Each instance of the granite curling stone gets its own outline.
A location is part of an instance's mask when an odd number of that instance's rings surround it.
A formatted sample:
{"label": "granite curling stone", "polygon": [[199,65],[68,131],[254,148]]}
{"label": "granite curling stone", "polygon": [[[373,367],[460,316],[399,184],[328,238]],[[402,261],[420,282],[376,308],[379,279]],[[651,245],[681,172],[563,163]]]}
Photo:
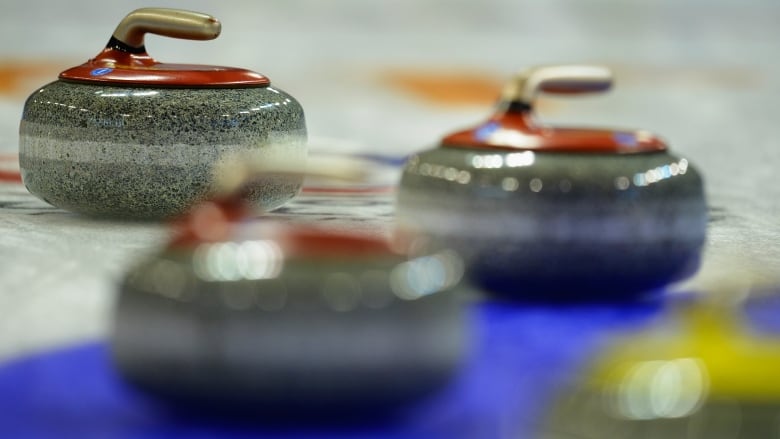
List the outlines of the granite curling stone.
{"label": "granite curling stone", "polygon": [[391,412],[432,395],[449,381],[462,362],[467,345],[463,311],[457,291],[463,265],[452,251],[408,260],[389,251],[385,240],[264,220],[244,221],[247,209],[234,199],[226,198],[201,204],[180,221],[176,236],[167,248],[136,265],[123,280],[114,314],[110,351],[121,376],[136,387],[179,408],[221,408],[241,414],[303,417],[328,415],[339,409],[338,419],[357,413],[369,416]]}
{"label": "granite curling stone", "polygon": [[[84,64],[62,72],[58,80],[42,87],[26,100],[21,121],[19,160],[24,184],[31,193],[56,207],[91,216],[148,219],[163,219],[181,214],[213,193],[213,167],[236,153],[249,151],[275,162],[303,163],[307,159],[304,111],[293,97],[270,84],[268,78],[248,70],[218,66],[158,63],[145,52],[144,35],[150,33],[179,38],[206,40],[217,37],[222,26],[215,18],[195,12],[167,9],[146,8],[133,11],[122,20],[104,50]],[[245,194],[248,201],[266,212],[280,206],[301,191],[301,176],[278,175],[258,180]]]}
{"label": "granite curling stone", "polygon": [[465,259],[470,280],[489,291],[521,299],[612,300],[631,299],[694,273],[698,267],[706,231],[707,209],[701,176],[686,159],[670,154],[664,141],[647,132],[566,128],[541,125],[534,117],[533,106],[536,93],[581,93],[607,90],[611,85],[611,74],[607,68],[592,66],[553,66],[530,69],[506,85],[495,115],[477,127],[447,136],[438,147],[411,156],[404,167],[397,198],[397,246],[410,254],[422,249],[453,248]]}

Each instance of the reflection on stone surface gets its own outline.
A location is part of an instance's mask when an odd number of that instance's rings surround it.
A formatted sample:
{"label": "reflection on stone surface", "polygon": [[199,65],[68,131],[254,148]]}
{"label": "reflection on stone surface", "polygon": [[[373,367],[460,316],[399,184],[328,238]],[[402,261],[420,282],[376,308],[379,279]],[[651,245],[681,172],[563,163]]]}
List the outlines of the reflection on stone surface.
{"label": "reflection on stone surface", "polygon": [[282,249],[275,242],[268,240],[252,240],[239,243],[232,242],[205,244],[201,244],[193,252],[193,264],[195,272],[200,278],[206,281],[234,281],[242,279],[253,280],[274,278],[279,275],[283,264],[283,256]]}
{"label": "reflection on stone surface", "polygon": [[611,403],[609,407],[613,415],[623,417],[630,420],[642,420],[685,417],[694,413],[707,395],[707,386],[709,382],[706,369],[698,358],[678,358],[665,361],[660,360],[641,362],[631,367],[625,375],[618,379],[616,388],[605,391],[604,395]]}
{"label": "reflection on stone surface", "polygon": [[401,263],[393,269],[390,275],[391,288],[398,297],[405,300],[412,300],[450,288],[458,284],[463,275],[464,267],[461,258],[454,251],[444,251],[433,255],[421,257]]}

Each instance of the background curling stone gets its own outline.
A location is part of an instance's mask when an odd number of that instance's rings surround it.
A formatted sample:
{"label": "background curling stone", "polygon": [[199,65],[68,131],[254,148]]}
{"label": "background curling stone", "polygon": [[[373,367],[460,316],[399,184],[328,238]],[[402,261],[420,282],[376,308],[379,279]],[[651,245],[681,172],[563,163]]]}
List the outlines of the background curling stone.
{"label": "background curling stone", "polygon": [[603,91],[611,86],[611,73],[606,68],[591,66],[551,66],[530,69],[507,83],[495,114],[487,121],[471,129],[447,135],[437,147],[409,157],[403,172],[397,199],[397,246],[408,253],[446,247],[458,250],[466,261],[468,275],[475,283],[491,291],[523,299],[622,300],[690,275],[697,269],[705,235],[707,211],[701,176],[686,159],[670,154],[664,141],[644,131],[621,131],[552,127],[539,124],[533,113],[533,101],[538,92],[565,94]]}

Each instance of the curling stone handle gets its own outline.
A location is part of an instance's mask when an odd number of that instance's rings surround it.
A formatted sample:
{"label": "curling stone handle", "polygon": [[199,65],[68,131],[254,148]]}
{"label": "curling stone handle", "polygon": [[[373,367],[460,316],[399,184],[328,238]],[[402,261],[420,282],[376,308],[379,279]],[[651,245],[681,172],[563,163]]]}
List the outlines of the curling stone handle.
{"label": "curling stone handle", "polygon": [[611,71],[607,67],[586,65],[557,65],[555,66],[544,66],[531,68],[520,73],[507,84],[502,92],[502,101],[513,104],[519,104],[530,109],[537,94],[541,92],[556,94],[576,94],[602,92],[607,90],[611,87],[613,80]]}
{"label": "curling stone handle", "polygon": [[132,53],[144,51],[144,35],[149,33],[176,38],[196,40],[208,40],[216,38],[221,33],[221,23],[215,18],[206,14],[184,10],[163,8],[142,8],[129,13],[119,24],[113,34],[108,46],[117,49]]}

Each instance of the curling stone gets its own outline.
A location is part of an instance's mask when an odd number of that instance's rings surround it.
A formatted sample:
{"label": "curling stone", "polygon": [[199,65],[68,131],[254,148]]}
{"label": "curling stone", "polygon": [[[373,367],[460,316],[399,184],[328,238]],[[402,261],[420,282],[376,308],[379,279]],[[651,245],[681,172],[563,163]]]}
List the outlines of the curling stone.
{"label": "curling stone", "polygon": [[612,83],[611,71],[600,66],[567,66],[534,67],[508,82],[494,115],[478,126],[446,136],[437,147],[410,156],[404,168],[397,197],[397,246],[410,254],[444,248],[454,249],[465,259],[468,277],[483,289],[516,298],[594,300],[631,298],[692,274],[697,269],[705,237],[707,209],[701,176],[686,158],[670,153],[664,140],[645,131],[610,130],[548,126],[539,122],[532,111],[537,93],[572,94],[605,91]]}

